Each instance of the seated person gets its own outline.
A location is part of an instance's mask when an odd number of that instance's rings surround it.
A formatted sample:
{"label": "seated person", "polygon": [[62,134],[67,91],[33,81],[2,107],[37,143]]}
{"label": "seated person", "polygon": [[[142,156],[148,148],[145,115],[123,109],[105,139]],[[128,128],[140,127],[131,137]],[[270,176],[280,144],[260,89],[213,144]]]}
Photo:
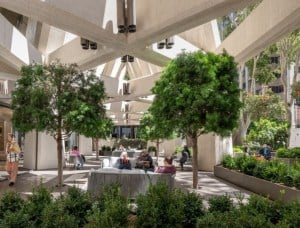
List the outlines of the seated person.
{"label": "seated person", "polygon": [[84,162],[83,157],[79,151],[77,146],[74,146],[71,152],[70,151],[70,155],[75,156],[74,165],[77,168],[83,167]]}
{"label": "seated person", "polygon": [[271,149],[265,144],[263,144],[263,146],[259,151],[259,155],[264,157],[266,160],[270,160],[271,156]]}
{"label": "seated person", "polygon": [[150,156],[147,150],[143,150],[141,153],[141,154],[137,159],[136,167],[135,168],[139,169],[143,169],[147,172],[148,171],[154,172],[154,168],[153,161],[152,157]]}
{"label": "seated person", "polygon": [[123,151],[125,152],[122,152],[120,158],[118,160],[118,169],[126,169],[131,170],[131,163],[128,157],[128,156],[127,152]]}
{"label": "seated person", "polygon": [[172,165],[172,161],[173,161],[172,157],[168,156],[169,157],[165,157],[164,160],[164,165],[163,167],[159,167],[156,171],[156,173],[170,173],[171,175],[175,175],[176,173],[176,169],[174,165]]}

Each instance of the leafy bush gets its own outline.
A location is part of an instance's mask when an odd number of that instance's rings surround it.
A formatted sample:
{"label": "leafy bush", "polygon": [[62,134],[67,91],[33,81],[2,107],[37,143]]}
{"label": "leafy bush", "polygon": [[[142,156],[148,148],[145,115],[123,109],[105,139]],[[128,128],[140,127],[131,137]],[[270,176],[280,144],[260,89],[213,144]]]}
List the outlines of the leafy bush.
{"label": "leafy bush", "polygon": [[248,175],[253,175],[253,173],[257,163],[257,160],[252,156],[244,156],[242,160],[241,158],[241,165],[240,170],[244,173]]}
{"label": "leafy bush", "polygon": [[183,196],[184,210],[183,209],[184,218],[182,222],[184,227],[195,227],[197,222],[197,219],[203,216],[205,212],[204,210],[202,198],[198,194],[194,193],[188,193],[181,195]]}
{"label": "leafy bush", "polygon": [[154,146],[149,146],[148,148],[148,152],[156,152],[157,150],[158,149]]}
{"label": "leafy bush", "polygon": [[129,210],[127,208],[127,200],[121,194],[121,190],[120,186],[116,184],[112,184],[104,187],[104,191],[100,197],[93,205],[92,210],[88,213],[87,218],[88,222],[85,227],[89,228],[100,227],[126,227],[128,222],[127,218],[129,214]]}
{"label": "leafy bush", "polygon": [[167,185],[163,182],[159,182],[155,185],[151,185],[146,195],[139,195],[136,200],[137,206],[137,227],[179,227],[185,217],[184,212],[185,207],[183,199],[183,193],[178,190],[171,191]]}
{"label": "leafy bush", "polygon": [[41,223],[42,223],[41,219],[44,208],[48,205],[52,203],[53,197],[52,199],[51,191],[46,188],[43,184],[38,185],[40,186],[34,187],[33,186],[32,194],[25,203],[23,213],[28,214],[30,219],[35,227],[40,227]]}
{"label": "leafy bush", "polygon": [[63,203],[65,212],[71,215],[75,216],[78,225],[81,226],[86,222],[86,217],[85,219],[86,212],[92,208],[92,200],[90,194],[82,191],[81,189],[74,187],[70,187],[72,188],[69,188],[66,195],[61,198],[62,202]]}
{"label": "leafy bush", "polygon": [[71,215],[64,210],[65,207],[60,197],[59,199],[49,204],[44,208],[41,219],[42,221],[41,227],[46,228],[55,228],[60,227],[69,228],[78,227],[78,223],[76,217],[73,215]]}
{"label": "leafy bush", "polygon": [[241,146],[234,146],[233,148],[233,152],[238,153],[243,153],[244,151],[243,152],[243,147]]}
{"label": "leafy bush", "polygon": [[222,196],[215,196],[211,197],[208,201],[209,207],[209,212],[219,212],[223,213],[229,211],[233,209],[233,203],[229,196],[228,195],[224,195]]}
{"label": "leafy bush", "polygon": [[298,147],[294,148],[289,148],[291,149],[285,148],[279,148],[276,153],[276,156],[280,158],[300,158],[300,148]]}
{"label": "leafy bush", "polygon": [[2,196],[0,200],[0,218],[1,220],[8,211],[9,211],[13,213],[18,211],[23,207],[24,201],[21,197],[20,194],[12,191],[8,191],[10,192],[5,192]]}
{"label": "leafy bush", "polygon": [[225,154],[221,163],[223,166],[229,169],[235,169],[237,168],[236,165],[235,161],[233,157],[227,154],[226,155]]}
{"label": "leafy bush", "polygon": [[7,228],[24,227],[29,228],[33,228],[38,226],[34,226],[32,221],[30,221],[30,215],[23,212],[25,211],[21,210],[20,210],[13,212],[9,210],[8,210],[0,221],[0,227]]}

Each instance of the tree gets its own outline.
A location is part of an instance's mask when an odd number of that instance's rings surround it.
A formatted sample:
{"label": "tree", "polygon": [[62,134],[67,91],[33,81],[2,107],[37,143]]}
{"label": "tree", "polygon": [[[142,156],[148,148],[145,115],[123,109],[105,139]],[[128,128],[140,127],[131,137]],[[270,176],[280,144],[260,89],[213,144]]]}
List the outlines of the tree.
{"label": "tree", "polygon": [[15,90],[12,94],[12,105],[13,113],[12,122],[15,129],[25,133],[34,129],[37,131],[44,131],[53,136],[56,141],[57,145],[58,173],[58,187],[61,187],[63,183],[62,142],[63,139],[62,134],[68,134],[73,131],[86,136],[98,135],[103,133],[103,127],[107,122],[105,115],[105,110],[103,103],[106,97],[103,83],[92,71],[85,74],[79,70],[75,64],[69,65],[55,62],[48,65],[43,65],[35,63],[21,68],[21,78],[17,80]]}
{"label": "tree", "polygon": [[162,128],[159,126],[157,121],[155,121],[153,115],[152,115],[148,112],[146,112],[143,116],[142,120],[140,121],[140,125],[138,131],[140,139],[141,138],[147,141],[152,141],[156,142],[156,148],[157,148],[155,156],[158,156],[159,146],[159,145],[162,141],[159,140],[163,139],[167,139],[172,137],[173,135],[173,131],[165,128]]}
{"label": "tree", "polygon": [[238,87],[237,78],[238,77],[237,66],[233,58],[225,52],[220,55],[209,53],[196,52],[194,53],[183,53],[171,61],[162,73],[161,78],[157,81],[151,91],[156,95],[152,104],[149,109],[159,127],[165,129],[176,129],[191,139],[193,151],[193,187],[196,188],[198,184],[198,151],[197,140],[200,135],[210,132],[214,132],[222,136],[228,136],[237,125],[237,121],[239,117],[239,110],[242,105],[239,99],[240,91]]}
{"label": "tree", "polygon": [[284,146],[287,144],[288,132],[288,123],[286,122],[282,122],[261,118],[260,120],[256,121],[253,122],[253,126],[251,127],[250,128],[249,134],[247,136],[247,140],[249,141],[253,141],[257,142],[261,144],[267,144],[271,146],[272,148],[276,149],[280,147]]}

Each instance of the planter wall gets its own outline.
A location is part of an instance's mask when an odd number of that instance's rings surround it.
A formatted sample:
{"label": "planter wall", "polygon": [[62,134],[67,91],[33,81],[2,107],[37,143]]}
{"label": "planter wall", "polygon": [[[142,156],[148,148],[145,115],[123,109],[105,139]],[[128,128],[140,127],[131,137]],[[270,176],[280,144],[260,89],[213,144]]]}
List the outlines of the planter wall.
{"label": "planter wall", "polygon": [[290,165],[294,164],[298,162],[300,162],[300,159],[298,158],[275,158],[278,160],[285,163]]}
{"label": "planter wall", "polygon": [[[296,199],[300,200],[300,190],[295,189],[268,181],[251,176],[232,170],[230,170],[221,166],[214,166],[214,175],[217,177],[227,181],[238,186],[263,196],[268,197],[273,200],[283,200],[284,202],[288,202],[292,201]],[[284,192],[284,194],[281,193]]]}

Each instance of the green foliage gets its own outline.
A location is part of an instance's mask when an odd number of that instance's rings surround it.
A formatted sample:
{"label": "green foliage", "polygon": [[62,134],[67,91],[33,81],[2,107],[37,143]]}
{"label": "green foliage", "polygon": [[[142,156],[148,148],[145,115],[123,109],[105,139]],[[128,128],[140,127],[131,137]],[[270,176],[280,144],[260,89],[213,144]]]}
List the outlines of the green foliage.
{"label": "green foliage", "polygon": [[284,104],[282,100],[279,95],[272,93],[274,92],[269,92],[263,95],[256,95],[246,96],[244,100],[245,104],[244,109],[244,113],[245,113],[251,116],[251,120],[253,121],[257,121],[261,119],[262,118],[271,120],[276,121],[282,121],[286,119],[286,110]]}
{"label": "green foliage", "polygon": [[195,193],[191,192],[193,193],[186,193],[182,195],[184,207],[183,214],[184,214],[184,218],[182,222],[183,223],[183,227],[195,227],[198,218],[202,217],[204,214],[205,213],[203,204],[203,200],[199,194]]}
{"label": "green foliage", "polygon": [[12,93],[12,105],[13,113],[12,122],[15,129],[23,132],[27,132],[35,129],[39,131],[45,131],[55,135],[60,128],[67,133],[73,131],[83,135],[97,137],[105,135],[108,131],[106,130],[111,126],[111,121],[106,118],[103,103],[106,97],[103,82],[92,72],[85,74],[80,71],[74,63],[69,65],[55,62],[48,65],[42,65],[35,63],[22,67],[21,72],[21,76],[16,83],[16,89]]}
{"label": "green foliage", "polygon": [[228,195],[225,195],[221,196],[214,196],[210,198],[209,198],[208,202],[209,206],[209,212],[219,212],[223,213],[229,211],[233,209],[233,203],[229,196]]}
{"label": "green foliage", "polygon": [[42,222],[41,217],[42,219],[42,214],[44,209],[47,205],[51,204],[53,199],[50,191],[44,185],[40,184],[39,186],[33,188],[32,192],[32,196],[31,194],[28,199],[25,203],[23,213],[28,214],[29,216],[30,221],[32,221],[33,225],[37,227],[39,227],[40,226]]}
{"label": "green foliage", "polygon": [[276,152],[276,156],[280,158],[300,158],[300,148],[298,147],[294,147],[296,148],[279,148]]}
{"label": "green foliage", "polygon": [[120,139],[118,143],[117,141],[114,145],[115,148],[118,148],[120,144],[121,145],[122,145],[126,148],[131,147],[129,148],[134,148],[145,149],[147,145],[147,142],[145,140],[141,139]]}
{"label": "green foliage", "polygon": [[233,128],[237,126],[237,121],[239,117],[239,110],[241,106],[239,99],[240,92],[237,81],[238,74],[236,64],[233,58],[226,53],[219,55],[211,53],[194,52],[196,53],[182,53],[177,58],[173,59],[163,72],[160,78],[152,89],[153,92],[156,96],[149,110],[160,127],[169,131],[177,129],[183,134],[195,137],[198,133],[214,132],[223,136],[230,134]]}
{"label": "green foliage", "polygon": [[291,92],[292,98],[296,99],[300,99],[300,81],[296,81],[298,82],[294,82],[291,87],[292,89],[292,94]]}
{"label": "green foliage", "polygon": [[149,146],[148,148],[148,152],[156,152],[157,150],[158,149],[154,146]]}
{"label": "green foliage", "polygon": [[[64,211],[68,213],[70,215],[74,216],[78,225],[81,226],[86,223],[86,219],[85,217],[86,211],[90,210],[92,207],[92,199],[90,195],[88,193],[84,192],[80,189],[75,187],[72,187],[68,189],[67,193],[62,199],[64,207]],[[67,218],[71,220],[74,218]]]}
{"label": "green foliage", "polygon": [[70,228],[78,227],[78,223],[76,218],[75,215],[72,215],[65,211],[65,206],[62,200],[59,199],[47,205],[46,206],[43,211],[41,221],[42,219],[42,222],[41,227],[46,228],[55,228],[59,227]]}
{"label": "green foliage", "polygon": [[292,165],[287,165],[286,163],[280,162],[276,160],[268,161],[258,161],[252,156],[246,156],[246,155],[238,157],[232,157],[229,155],[225,155],[223,159],[222,164],[226,168],[239,170],[244,173],[250,175],[270,181],[278,183],[282,183],[288,186],[295,187],[299,189],[300,185],[300,164],[296,163]]}
{"label": "green foliage", "polygon": [[129,214],[129,210],[127,209],[127,205],[128,201],[121,195],[121,190],[119,185],[113,184],[111,185],[105,186],[104,190],[99,200],[94,203],[92,210],[88,213],[87,218],[88,222],[85,227],[89,228],[100,227],[114,227],[118,228],[126,227],[128,222],[127,218]]}
{"label": "green foliage", "polygon": [[235,169],[237,168],[236,165],[235,161],[232,156],[231,156],[227,154],[226,155],[225,154],[221,163],[223,166],[229,169]]}
{"label": "green foliage", "polygon": [[247,140],[250,141],[255,141],[260,143],[261,144],[267,144],[271,146],[271,147],[275,149],[282,146],[287,144],[288,134],[288,123],[284,122],[279,122],[271,121],[267,119],[261,119],[258,121],[254,122],[252,127],[249,129],[249,133],[247,136]]}
{"label": "green foliage", "polygon": [[137,227],[181,227],[180,223],[181,224],[185,217],[184,212],[185,207],[183,199],[183,193],[177,190],[171,191],[167,185],[163,182],[160,182],[155,185],[151,185],[146,195],[139,195],[136,200],[138,208],[137,211]]}
{"label": "green foliage", "polygon": [[24,201],[21,197],[19,193],[12,191],[8,191],[3,194],[0,200],[0,218],[1,220],[8,211],[13,212],[19,211],[22,207],[24,203]]}
{"label": "green foliage", "polygon": [[27,214],[22,211],[24,210],[20,210],[13,212],[8,210],[5,214],[3,218],[4,219],[0,219],[0,227],[7,228],[13,228],[18,227],[23,228],[34,228],[39,226],[34,226],[32,222],[30,220],[30,215]]}
{"label": "green foliage", "polygon": [[172,138],[173,134],[173,131],[165,128],[161,128],[160,124],[162,124],[160,122],[155,120],[154,116],[152,115],[148,112],[147,112],[145,113],[144,113],[143,117],[140,122],[140,125],[138,129],[138,134],[139,138],[143,139],[146,141],[155,141],[161,139],[167,139]]}
{"label": "green foliage", "polygon": [[233,152],[236,153],[243,153],[244,152],[242,147],[240,146],[234,146],[233,148]]}

